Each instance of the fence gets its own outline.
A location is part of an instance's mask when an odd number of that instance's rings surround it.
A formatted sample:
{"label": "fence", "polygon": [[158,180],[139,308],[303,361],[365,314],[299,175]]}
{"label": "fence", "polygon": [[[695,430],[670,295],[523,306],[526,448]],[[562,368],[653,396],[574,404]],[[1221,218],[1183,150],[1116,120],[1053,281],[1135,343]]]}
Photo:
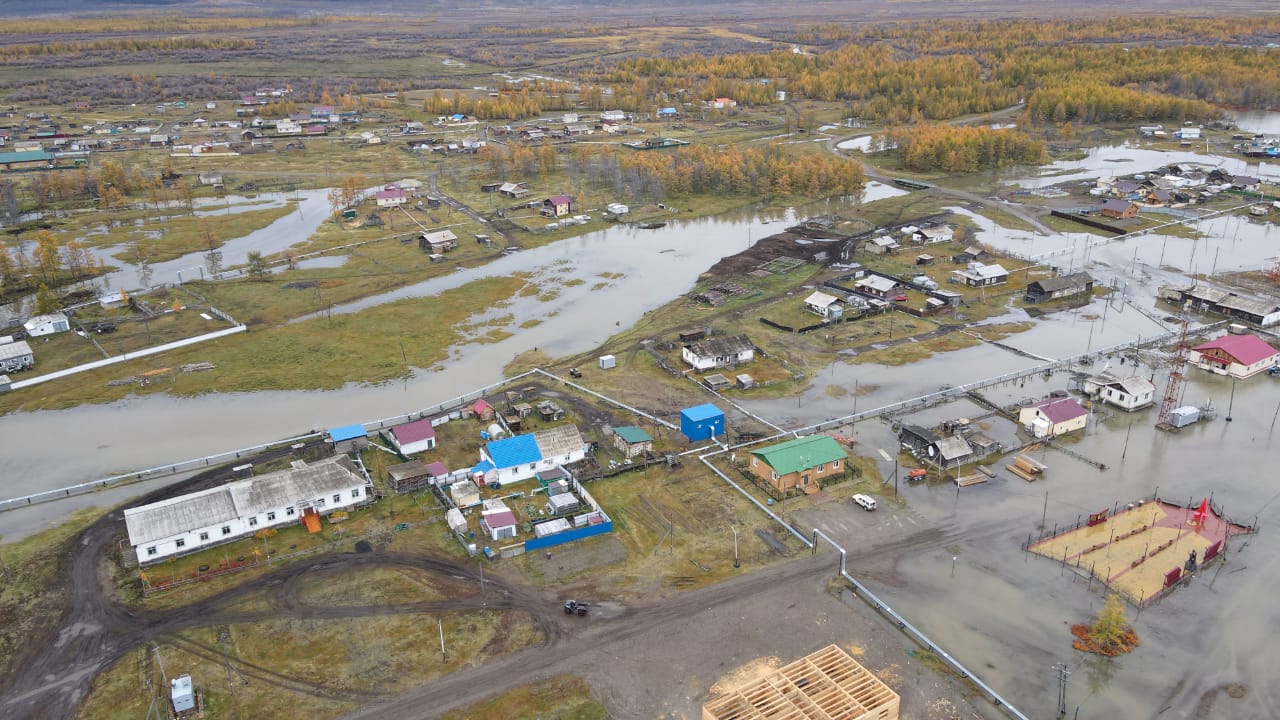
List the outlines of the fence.
{"label": "fence", "polygon": [[986,698],[1007,715],[1018,720],[1030,720],[1027,716],[1017,709],[978,677],[924,634],[847,572],[846,565],[847,551],[818,529],[813,529],[812,541],[761,503],[712,464],[707,458],[719,452],[699,457],[706,466],[763,512],[781,525],[815,553],[819,535],[840,553],[839,576],[854,587],[857,594],[877,611],[886,616],[911,639],[936,656],[961,678],[972,682]]}
{"label": "fence", "polygon": [[540,550],[568,543],[594,536],[612,532],[613,528],[612,520],[607,520],[602,523],[569,530],[539,538],[533,538],[524,542],[524,547],[526,551]]}

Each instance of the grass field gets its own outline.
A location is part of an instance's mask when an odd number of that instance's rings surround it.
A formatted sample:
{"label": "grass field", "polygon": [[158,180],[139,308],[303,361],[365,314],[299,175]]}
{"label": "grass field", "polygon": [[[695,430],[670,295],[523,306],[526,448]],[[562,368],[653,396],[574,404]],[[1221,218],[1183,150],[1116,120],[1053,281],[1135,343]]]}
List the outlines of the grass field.
{"label": "grass field", "polygon": [[[194,630],[158,642],[154,652],[144,648],[132,651],[97,678],[77,717],[90,720],[144,717],[152,697],[146,684],[160,685],[158,654],[168,677],[190,674],[210,717],[255,720],[259,718],[293,716],[301,712],[319,719],[335,717],[367,703],[373,697],[407,689],[469,665],[519,650],[539,640],[540,634],[528,617],[520,613],[477,612],[466,613],[379,615],[345,619],[340,632],[334,632],[331,621],[285,619]],[[442,659],[437,638],[437,620],[442,622],[448,655]]]}
{"label": "grass field", "polygon": [[541,720],[555,718],[562,720],[608,720],[607,710],[593,696],[586,682],[577,676],[562,675],[515,688],[495,698],[443,715],[441,720]]}

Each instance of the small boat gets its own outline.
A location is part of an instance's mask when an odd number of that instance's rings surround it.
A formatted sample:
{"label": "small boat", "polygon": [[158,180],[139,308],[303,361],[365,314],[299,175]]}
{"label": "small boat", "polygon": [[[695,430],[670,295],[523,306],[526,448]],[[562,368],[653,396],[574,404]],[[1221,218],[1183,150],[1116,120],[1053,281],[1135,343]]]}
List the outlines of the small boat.
{"label": "small boat", "polygon": [[666,222],[647,222],[637,225],[641,229],[658,229],[666,226]]}

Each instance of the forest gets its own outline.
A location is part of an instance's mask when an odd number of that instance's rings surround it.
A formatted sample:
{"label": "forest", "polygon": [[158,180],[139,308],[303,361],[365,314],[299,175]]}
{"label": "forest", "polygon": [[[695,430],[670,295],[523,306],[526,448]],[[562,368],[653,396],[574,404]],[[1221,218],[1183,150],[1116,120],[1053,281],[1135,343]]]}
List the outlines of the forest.
{"label": "forest", "polygon": [[987,127],[955,126],[937,123],[925,123],[889,130],[881,140],[886,146],[899,148],[904,164],[911,169],[923,171],[940,170],[952,173],[966,173],[1019,164],[1040,164],[1047,160],[1045,144],[1021,132],[1008,130],[993,130]]}

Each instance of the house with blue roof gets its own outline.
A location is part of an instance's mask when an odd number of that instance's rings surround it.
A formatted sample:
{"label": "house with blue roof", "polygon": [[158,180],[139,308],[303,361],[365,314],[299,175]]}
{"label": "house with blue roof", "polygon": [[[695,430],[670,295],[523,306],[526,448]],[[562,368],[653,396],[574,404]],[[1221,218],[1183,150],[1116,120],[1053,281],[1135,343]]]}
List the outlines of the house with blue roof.
{"label": "house with blue roof", "polygon": [[365,428],[361,423],[328,429],[327,433],[337,453],[348,453],[358,451],[369,447],[369,442]]}
{"label": "house with blue roof", "polygon": [[481,449],[481,462],[472,468],[472,474],[478,481],[488,485],[505,485],[534,477],[536,473],[582,460],[586,455],[587,447],[576,425],[562,425],[525,434],[488,442]]}

